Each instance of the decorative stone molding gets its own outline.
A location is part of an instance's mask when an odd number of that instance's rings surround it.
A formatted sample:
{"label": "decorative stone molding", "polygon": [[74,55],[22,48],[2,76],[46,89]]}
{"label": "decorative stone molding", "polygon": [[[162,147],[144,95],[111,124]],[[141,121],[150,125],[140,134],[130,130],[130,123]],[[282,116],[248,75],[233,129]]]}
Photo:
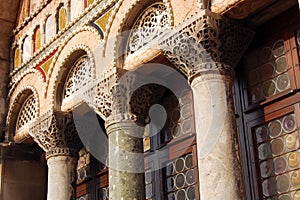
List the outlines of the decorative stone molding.
{"label": "decorative stone molding", "polygon": [[46,157],[49,158],[53,156],[64,155],[69,156],[78,157],[78,151],[82,148],[82,144],[78,135],[76,129],[71,113],[65,113],[57,111],[49,111],[49,112],[40,117],[39,119],[32,123],[29,129],[29,133],[33,138],[39,145],[47,153]]}
{"label": "decorative stone molding", "polygon": [[166,57],[182,72],[191,80],[197,75],[211,71],[219,73],[232,74],[235,67],[239,61],[241,56],[248,46],[253,36],[253,32],[236,24],[223,16],[220,16],[207,10],[203,10],[176,27],[162,38],[160,45]]}

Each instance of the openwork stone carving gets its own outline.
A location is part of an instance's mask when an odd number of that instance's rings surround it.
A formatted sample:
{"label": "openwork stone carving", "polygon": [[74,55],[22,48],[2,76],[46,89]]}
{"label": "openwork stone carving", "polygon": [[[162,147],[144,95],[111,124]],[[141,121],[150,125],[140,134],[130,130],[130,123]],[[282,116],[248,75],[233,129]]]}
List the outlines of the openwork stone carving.
{"label": "openwork stone carving", "polygon": [[69,156],[78,157],[78,150],[82,148],[82,144],[78,135],[76,129],[71,113],[55,112],[48,112],[32,124],[29,130],[30,134],[33,138],[46,152],[46,157],[48,158],[54,156],[61,155],[65,155]]}
{"label": "openwork stone carving", "polygon": [[151,5],[146,9],[136,21],[134,25],[130,34],[128,46],[128,54],[132,54],[136,51],[140,49],[156,38],[162,34],[164,29],[170,27],[171,25],[171,18],[169,13],[166,7],[162,2],[158,2]]}
{"label": "openwork stone carving", "polygon": [[66,98],[70,96],[83,87],[87,85],[94,79],[95,73],[94,68],[91,63],[90,59],[87,55],[83,55],[85,56],[80,57],[76,62],[69,73],[68,76],[65,86],[65,90],[64,98]]}
{"label": "openwork stone carving", "polygon": [[16,131],[17,131],[25,125],[32,121],[33,120],[37,117],[37,103],[38,103],[36,98],[35,98],[34,94],[33,94],[29,96],[24,103],[19,113],[16,124]]}
{"label": "openwork stone carving", "polygon": [[95,106],[98,111],[107,118],[111,118],[105,122],[109,123],[113,121],[128,120],[132,120],[140,124],[145,124],[145,120],[148,116],[148,111],[151,106],[159,100],[163,96],[165,89],[161,85],[153,84],[143,85],[143,81],[142,76],[138,75],[134,73],[125,73],[125,70],[118,69],[113,67],[111,70],[101,82],[99,82],[96,88]]}
{"label": "openwork stone carving", "polygon": [[181,71],[188,76],[190,80],[197,75],[212,70],[219,73],[233,73],[233,69],[239,61],[241,56],[248,46],[253,36],[253,32],[235,24],[226,18],[213,13],[207,10],[201,12],[196,14],[174,29],[171,33],[166,35],[164,40],[163,38],[160,44],[162,49],[167,58]]}

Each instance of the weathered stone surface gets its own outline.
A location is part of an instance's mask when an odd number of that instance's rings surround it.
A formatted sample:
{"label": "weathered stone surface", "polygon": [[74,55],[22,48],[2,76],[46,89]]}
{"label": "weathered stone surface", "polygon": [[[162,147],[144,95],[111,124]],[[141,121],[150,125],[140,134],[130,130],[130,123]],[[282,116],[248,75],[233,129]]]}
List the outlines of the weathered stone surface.
{"label": "weathered stone surface", "polygon": [[64,156],[55,156],[57,157],[52,157],[47,160],[48,170],[48,191],[47,200],[71,200],[75,199],[76,175],[76,173],[77,159],[72,157]]}
{"label": "weathered stone surface", "polygon": [[197,77],[193,80],[191,84],[194,96],[195,115],[197,138],[198,162],[201,200],[220,199],[225,199],[236,200],[244,198],[242,177],[238,152],[238,148],[236,138],[235,116],[234,115],[232,94],[231,89],[232,87],[230,77],[218,74],[208,74]]}
{"label": "weathered stone surface", "polygon": [[108,125],[107,130],[108,135],[109,139],[109,167],[110,165],[109,176],[110,189],[109,191],[110,199],[132,199],[141,200],[145,199],[145,193],[144,168],[143,145],[143,129],[131,121],[122,122]]}

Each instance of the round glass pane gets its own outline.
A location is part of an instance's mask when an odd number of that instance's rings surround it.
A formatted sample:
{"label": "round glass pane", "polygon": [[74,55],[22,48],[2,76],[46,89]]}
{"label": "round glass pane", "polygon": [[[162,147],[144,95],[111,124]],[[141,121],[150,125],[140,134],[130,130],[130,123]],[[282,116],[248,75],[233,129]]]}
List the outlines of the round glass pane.
{"label": "round glass pane", "polygon": [[295,193],[293,199],[294,200],[300,200],[300,190],[296,192]]}
{"label": "round glass pane", "polygon": [[178,197],[175,199],[180,200],[185,200],[186,198],[185,191],[184,190],[180,190],[176,193],[176,197]]}
{"label": "round glass pane", "polygon": [[286,58],[285,56],[281,56],[283,57],[278,57],[280,58],[276,59],[275,64],[276,72],[279,73],[285,72],[287,69],[287,63]]}
{"label": "round glass pane", "polygon": [[263,189],[263,194],[266,196],[270,196],[274,194],[275,194],[275,181],[272,177],[271,179],[267,179],[263,181],[262,185]]}
{"label": "round glass pane", "polygon": [[271,154],[271,152],[270,147],[268,143],[263,143],[265,144],[261,144],[258,148],[259,159],[263,160],[264,159],[268,158]]}
{"label": "round glass pane", "polygon": [[275,121],[271,121],[268,126],[270,135],[272,137],[276,137],[280,135],[282,130],[280,121],[278,120],[273,120]]}
{"label": "round glass pane", "polygon": [[299,147],[299,139],[298,134],[297,132],[293,132],[295,133],[288,134],[285,139],[285,143],[287,148],[291,150],[293,150]]}
{"label": "round glass pane", "polygon": [[283,74],[278,76],[276,81],[277,85],[277,89],[280,91],[283,91],[289,88],[290,88],[290,83],[289,76],[287,74]]}
{"label": "round glass pane", "polygon": [[289,178],[287,175],[282,175],[278,177],[277,178],[276,182],[277,190],[281,193],[286,192],[288,191],[290,187],[290,183]]}
{"label": "round glass pane", "polygon": [[273,170],[273,165],[272,160],[270,160],[268,161],[262,162],[260,165],[261,176],[264,178],[267,178],[268,177],[272,174]]}
{"label": "round glass pane", "polygon": [[182,119],[185,119],[191,116],[191,105],[189,104],[185,104],[187,105],[182,106],[181,111],[181,115]]}
{"label": "round glass pane", "polygon": [[266,127],[265,126],[261,126],[257,128],[255,132],[256,134],[256,138],[258,143],[262,142],[268,139],[269,138],[268,135],[268,131]]}
{"label": "round glass pane", "polygon": [[195,188],[193,187],[191,187],[187,189],[187,197],[189,200],[193,200],[196,199],[195,196]]}
{"label": "round glass pane", "polygon": [[300,166],[300,153],[298,152],[292,152],[288,157],[288,163],[291,168],[295,168]]}
{"label": "round glass pane", "polygon": [[177,188],[180,188],[184,186],[185,180],[185,176],[182,174],[178,174],[175,178],[175,184]]}
{"label": "round glass pane", "polygon": [[284,48],[284,42],[283,40],[279,40],[274,44],[273,49],[273,53],[276,57],[281,55],[283,54],[285,49]]}
{"label": "round glass pane", "polygon": [[276,173],[283,173],[286,169],[287,165],[286,160],[284,157],[278,157],[274,159],[274,168]]}
{"label": "round glass pane", "polygon": [[177,123],[180,118],[180,110],[177,109],[172,112],[172,116],[171,117],[173,122],[176,123]]}
{"label": "round glass pane", "polygon": [[291,200],[291,197],[288,195],[283,195],[279,196],[278,200]]}
{"label": "round glass pane", "polygon": [[287,116],[283,118],[283,127],[285,131],[286,133],[287,131],[287,133],[292,131],[295,130],[296,126],[296,124],[295,119],[293,115],[288,115],[290,116]]}
{"label": "round glass pane", "polygon": [[188,134],[192,132],[192,125],[193,121],[190,119],[192,118],[188,119],[187,119],[182,122],[183,134]]}
{"label": "round glass pane", "polygon": [[193,159],[191,154],[190,154],[186,156],[185,159],[185,163],[187,168],[192,168],[193,166]]}
{"label": "round glass pane", "polygon": [[298,188],[296,189],[300,189],[300,170],[296,170],[298,171],[294,171],[291,176],[291,179],[293,187]]}
{"label": "round glass pane", "polygon": [[270,80],[263,83],[263,93],[265,97],[268,97],[274,95],[276,91],[276,86],[273,80]]}
{"label": "round glass pane", "polygon": [[181,135],[182,133],[181,129],[181,125],[178,123],[179,124],[175,124],[175,126],[173,128],[173,135],[175,138]]}
{"label": "round glass pane", "polygon": [[271,142],[271,146],[272,152],[274,155],[279,155],[283,153],[284,151],[284,143],[282,139],[281,138],[277,138],[279,139],[276,139]]}
{"label": "round glass pane", "polygon": [[184,168],[184,162],[183,158],[180,158],[176,160],[175,164],[175,168],[176,172],[181,172]]}
{"label": "round glass pane", "polygon": [[186,181],[188,185],[189,183],[189,185],[194,183],[194,171],[193,170],[189,170],[186,174]]}

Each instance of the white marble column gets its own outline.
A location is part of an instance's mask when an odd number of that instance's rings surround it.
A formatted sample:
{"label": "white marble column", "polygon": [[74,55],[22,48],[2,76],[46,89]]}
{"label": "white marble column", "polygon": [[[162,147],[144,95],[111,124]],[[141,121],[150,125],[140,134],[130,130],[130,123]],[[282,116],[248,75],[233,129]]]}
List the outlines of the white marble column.
{"label": "white marble column", "polygon": [[77,158],[69,156],[53,156],[49,158],[48,158],[47,162],[48,166],[48,185],[47,200],[75,200],[76,198],[76,193],[75,195],[76,187],[76,176]]}
{"label": "white marble column", "polygon": [[40,118],[33,123],[29,129],[29,133],[41,148],[46,152],[46,156],[48,168],[48,179],[47,200],[76,200],[76,172],[78,156],[78,151],[82,148],[82,144],[76,130],[72,115],[71,113],[57,112],[52,111],[40,116]]}
{"label": "white marble column", "polygon": [[232,87],[232,77],[223,75],[219,73],[210,73],[195,77],[191,83],[194,99],[195,116],[197,137],[198,165],[199,170],[200,192],[201,200],[216,200],[223,199],[234,200],[243,199],[243,186],[237,142],[237,138],[235,115],[233,104]]}

